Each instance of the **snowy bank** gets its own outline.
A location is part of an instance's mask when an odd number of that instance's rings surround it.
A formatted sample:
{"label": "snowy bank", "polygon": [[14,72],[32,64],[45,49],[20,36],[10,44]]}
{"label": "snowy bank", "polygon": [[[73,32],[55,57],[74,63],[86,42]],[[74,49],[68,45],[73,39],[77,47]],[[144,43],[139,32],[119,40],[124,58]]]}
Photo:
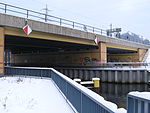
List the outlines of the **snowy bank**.
{"label": "snowy bank", "polygon": [[4,78],[0,78],[0,113],[74,113],[71,108],[67,103],[66,101],[56,88],[51,79],[40,79],[32,78],[14,77],[2,77]]}

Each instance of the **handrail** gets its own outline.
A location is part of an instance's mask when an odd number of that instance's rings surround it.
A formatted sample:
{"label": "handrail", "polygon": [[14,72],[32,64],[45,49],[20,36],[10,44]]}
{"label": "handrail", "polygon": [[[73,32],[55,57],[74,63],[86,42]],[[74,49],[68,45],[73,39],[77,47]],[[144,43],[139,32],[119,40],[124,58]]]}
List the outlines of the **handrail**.
{"label": "handrail", "polygon": [[[28,18],[34,17],[39,18],[45,21],[46,22],[54,22],[54,21],[60,25],[61,26],[69,25],[67,26],[73,28],[76,29],[74,28],[78,29],[83,30],[87,32],[97,33],[102,35],[106,35],[107,33],[105,32],[107,31],[99,28],[98,28],[88,25],[72,21],[62,18],[50,15],[47,15],[43,13],[31,10],[30,10],[23,8],[7,4],[3,3],[0,3],[0,5],[2,5],[5,7],[0,7],[1,10],[4,10],[5,13],[8,13],[8,11],[13,12],[19,14],[25,15],[27,19]],[[23,12],[15,11],[17,10],[8,9],[10,8],[8,7],[13,8],[25,11],[23,14]],[[33,15],[30,13],[35,13],[39,15],[41,16],[39,16]],[[52,20],[48,18],[58,19],[56,20],[50,21]],[[68,22],[71,24],[66,23],[64,22]],[[45,17],[40,17],[43,16]]]}
{"label": "handrail", "polygon": [[[0,3],[0,9],[5,12],[1,12],[7,14],[17,13],[16,14],[18,15],[15,16],[19,16],[29,19],[32,19],[40,21],[39,19],[41,19],[42,23],[43,21],[48,23],[57,25],[71,28],[87,32],[91,33],[98,34],[109,37],[118,38],[117,36],[108,36],[108,30],[106,30],[95,27],[85,24],[79,23],[80,22],[75,22],[70,20],[58,17],[51,15],[46,14],[39,12],[31,10],[30,10],[23,8],[7,4],[3,3]],[[135,43],[139,43],[148,45],[150,45],[144,42],[146,40],[142,39],[142,42],[137,42]],[[120,38],[120,39],[129,41],[136,42],[132,40],[128,40],[126,39]],[[21,10],[25,12],[20,12],[17,10]],[[12,13],[7,13],[10,12]],[[23,16],[20,15],[25,15]]]}
{"label": "handrail", "polygon": [[[105,101],[104,98],[101,97],[97,94],[82,86],[72,80],[64,75],[55,70],[51,68],[44,68],[26,67],[5,67],[5,75],[18,75],[31,76],[48,77],[52,78],[52,79],[61,91],[65,96],[67,101],[69,101],[76,110],[80,113],[107,113],[115,113],[118,109],[116,105],[112,103]],[[111,108],[107,106],[112,106],[112,108]]]}
{"label": "handrail", "polygon": [[[106,63],[96,62],[87,62],[89,63],[83,62],[85,63],[61,63],[57,64],[51,63],[40,63],[40,66],[45,67],[65,67],[63,68],[67,67],[72,68],[76,68],[80,67],[81,68],[86,68],[84,67],[89,68],[87,67],[92,68],[110,68],[114,67],[112,68],[118,68],[116,67],[121,68],[127,67],[132,68],[141,68],[139,67],[143,66],[143,68],[148,68],[146,67],[150,66],[150,63],[144,62],[110,62]],[[37,63],[32,63],[28,64],[24,63],[10,63],[4,62],[5,66],[39,66],[39,64]]]}

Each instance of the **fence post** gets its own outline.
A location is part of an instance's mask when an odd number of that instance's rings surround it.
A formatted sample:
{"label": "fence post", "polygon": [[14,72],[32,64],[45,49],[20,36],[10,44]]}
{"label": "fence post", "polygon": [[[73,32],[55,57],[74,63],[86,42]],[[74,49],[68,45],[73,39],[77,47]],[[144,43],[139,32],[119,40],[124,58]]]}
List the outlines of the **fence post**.
{"label": "fence post", "polygon": [[80,112],[82,113],[82,90],[81,92],[80,90],[81,94],[81,101],[80,99],[81,104],[80,102],[81,107],[81,111]]}
{"label": "fence post", "polygon": [[62,19],[60,17],[60,27],[62,24]]}
{"label": "fence post", "polygon": [[28,19],[28,15],[29,11],[27,9],[27,17]]}
{"label": "fence post", "polygon": [[93,32],[94,34],[94,30],[95,30],[93,26]]}
{"label": "fence post", "polygon": [[73,23],[73,29],[74,27],[74,21]]}
{"label": "fence post", "polygon": [[42,69],[40,69],[40,72],[41,76],[40,74],[42,80]]}
{"label": "fence post", "polygon": [[5,4],[5,14],[7,9],[7,4]]}
{"label": "fence post", "polygon": [[47,14],[45,14],[45,22],[47,22]]}

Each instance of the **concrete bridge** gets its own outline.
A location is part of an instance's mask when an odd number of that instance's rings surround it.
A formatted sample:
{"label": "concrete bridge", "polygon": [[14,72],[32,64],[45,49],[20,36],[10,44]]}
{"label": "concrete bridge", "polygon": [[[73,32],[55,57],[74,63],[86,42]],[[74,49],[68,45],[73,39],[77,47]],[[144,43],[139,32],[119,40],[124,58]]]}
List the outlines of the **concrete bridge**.
{"label": "concrete bridge", "polygon": [[[60,64],[67,65],[80,65],[86,62],[100,62],[104,63],[113,61],[120,62],[142,62],[147,51],[150,46],[143,44],[129,41],[117,38],[109,37],[102,34],[92,33],[85,30],[81,30],[75,29],[75,22],[73,22],[73,28],[65,27],[67,26],[62,26],[64,20],[60,20],[61,24],[59,25],[52,24],[47,22],[43,22],[31,19],[30,20],[28,16],[32,16],[34,15],[27,15],[28,18],[18,15],[19,16],[15,16],[10,13],[5,13],[9,11],[9,10],[5,8],[0,8],[2,10],[0,14],[0,73],[3,74],[4,72],[4,64],[10,64],[28,66],[41,66],[62,65]],[[31,27],[32,31],[30,35],[26,35],[22,29],[27,23]],[[99,40],[99,44],[95,44],[94,41],[95,37]],[[28,14],[29,12],[31,10],[26,10]],[[83,26],[85,25],[79,24]],[[93,31],[95,30],[93,27]],[[103,32],[103,30],[100,31]]]}

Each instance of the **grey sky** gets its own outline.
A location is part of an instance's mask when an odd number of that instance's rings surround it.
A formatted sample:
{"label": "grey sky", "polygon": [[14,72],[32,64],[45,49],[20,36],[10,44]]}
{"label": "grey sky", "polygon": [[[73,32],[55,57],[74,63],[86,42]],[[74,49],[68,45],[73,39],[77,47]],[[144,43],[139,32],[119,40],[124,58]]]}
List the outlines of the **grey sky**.
{"label": "grey sky", "polygon": [[114,28],[115,27],[121,27],[123,30],[123,32],[131,31],[132,32],[143,36],[146,38],[150,39],[150,32],[149,28],[150,24],[150,0],[1,0],[1,2],[10,4],[34,10],[39,11],[43,8],[48,4],[48,8],[53,11],[48,12],[50,14],[75,21],[86,24],[105,29],[108,29],[110,24],[112,23]]}

